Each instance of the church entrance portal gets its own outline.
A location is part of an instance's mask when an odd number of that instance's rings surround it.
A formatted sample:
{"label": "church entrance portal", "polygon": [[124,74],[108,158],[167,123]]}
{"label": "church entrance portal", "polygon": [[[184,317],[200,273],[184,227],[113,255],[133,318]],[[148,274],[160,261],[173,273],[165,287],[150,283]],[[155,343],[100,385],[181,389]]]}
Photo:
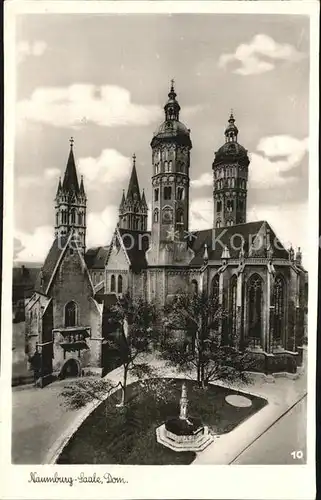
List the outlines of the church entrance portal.
{"label": "church entrance portal", "polygon": [[69,359],[64,365],[61,371],[61,378],[63,379],[67,378],[71,378],[80,376],[80,366],[78,362],[74,359]]}

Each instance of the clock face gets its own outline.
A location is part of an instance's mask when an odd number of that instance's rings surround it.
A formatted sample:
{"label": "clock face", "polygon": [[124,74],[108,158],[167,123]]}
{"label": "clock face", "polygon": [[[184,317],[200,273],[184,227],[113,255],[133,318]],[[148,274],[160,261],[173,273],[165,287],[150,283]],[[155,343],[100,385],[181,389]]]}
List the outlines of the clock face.
{"label": "clock face", "polygon": [[173,219],[173,215],[172,210],[168,209],[165,209],[163,212],[163,222],[166,223],[171,223]]}

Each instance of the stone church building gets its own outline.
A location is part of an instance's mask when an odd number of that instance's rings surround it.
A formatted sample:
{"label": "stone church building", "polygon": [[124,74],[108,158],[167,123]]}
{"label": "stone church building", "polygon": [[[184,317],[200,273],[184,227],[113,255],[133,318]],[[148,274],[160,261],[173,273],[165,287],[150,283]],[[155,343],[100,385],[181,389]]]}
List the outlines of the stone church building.
{"label": "stone church building", "polygon": [[152,170],[151,230],[147,229],[148,207],[144,192],[140,190],[134,155],[131,175],[127,191],[123,193],[119,209],[119,219],[109,246],[86,250],[86,198],[83,179],[78,183],[72,143],[63,182],[59,181],[55,204],[55,239],[39,275],[34,295],[26,306],[27,342],[29,357],[37,352],[45,371],[64,375],[94,371],[101,373],[104,363],[103,349],[106,332],[103,322],[104,310],[109,301],[128,293],[135,299],[141,297],[155,302],[161,307],[176,294],[192,290],[204,291],[210,300],[217,300],[228,312],[228,321],[220,326],[222,335],[234,334],[242,345],[253,351],[258,361],[257,369],[266,373],[295,372],[300,359],[300,348],[306,333],[307,301],[307,272],[303,268],[301,250],[285,249],[267,221],[247,221],[248,172],[251,167],[247,150],[238,142],[238,130],[232,113],[229,118],[223,145],[218,148],[212,163],[214,216],[213,227],[199,231],[189,232],[189,196],[192,144],[190,131],[180,120],[180,106],[172,83],[164,109],[164,120],[151,140]]}

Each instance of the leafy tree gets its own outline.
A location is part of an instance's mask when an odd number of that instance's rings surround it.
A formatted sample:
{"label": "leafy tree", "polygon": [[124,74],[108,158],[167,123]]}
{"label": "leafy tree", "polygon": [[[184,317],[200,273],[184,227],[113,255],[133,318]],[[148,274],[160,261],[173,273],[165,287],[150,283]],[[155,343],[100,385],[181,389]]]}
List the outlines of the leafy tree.
{"label": "leafy tree", "polygon": [[[250,378],[246,372],[252,365],[252,361],[248,353],[240,351],[237,340],[229,332],[229,319],[218,300],[202,292],[190,294],[186,293],[177,295],[171,303],[165,306],[164,312],[165,326],[171,333],[162,347],[161,357],[187,376],[196,372],[199,386],[205,388],[210,381],[219,380],[232,384],[239,383],[249,383]],[[182,332],[181,338],[174,333],[178,330]],[[220,323],[223,327],[220,333]]]}
{"label": "leafy tree", "polygon": [[114,384],[107,379],[101,379],[94,377],[90,377],[86,378],[80,378],[64,385],[63,389],[59,396],[63,399],[63,405],[72,410],[77,410],[92,402],[97,401],[105,402],[106,416],[108,407],[107,404],[108,398],[117,388],[120,384]]}

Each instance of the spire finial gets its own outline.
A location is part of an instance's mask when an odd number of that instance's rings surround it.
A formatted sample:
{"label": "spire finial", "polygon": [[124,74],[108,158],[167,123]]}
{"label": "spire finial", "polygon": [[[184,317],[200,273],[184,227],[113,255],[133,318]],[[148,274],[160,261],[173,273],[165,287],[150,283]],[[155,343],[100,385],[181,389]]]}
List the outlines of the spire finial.
{"label": "spire finial", "polygon": [[234,117],[234,113],[233,108],[231,108],[229,122],[233,122],[233,124],[235,120]]}
{"label": "spire finial", "polygon": [[175,92],[174,86],[175,84],[175,80],[173,79],[171,79],[171,86],[170,90],[171,92]]}
{"label": "spire finial", "polygon": [[135,166],[136,162],[136,155],[134,152],[132,156],[133,162],[133,166]]}
{"label": "spire finial", "polygon": [[71,150],[73,148],[74,142],[74,138],[72,137],[71,136],[70,141],[69,139]]}

